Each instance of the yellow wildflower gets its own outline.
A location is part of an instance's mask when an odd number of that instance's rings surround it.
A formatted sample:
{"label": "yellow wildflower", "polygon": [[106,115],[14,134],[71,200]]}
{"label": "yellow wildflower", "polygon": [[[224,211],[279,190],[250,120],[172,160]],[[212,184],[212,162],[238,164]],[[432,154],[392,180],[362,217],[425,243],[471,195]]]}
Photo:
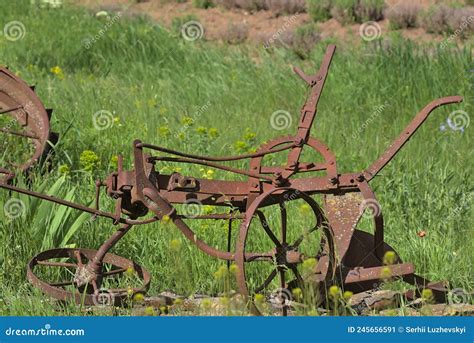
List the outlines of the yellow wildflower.
{"label": "yellow wildflower", "polygon": [[256,135],[256,133],[251,132],[249,128],[248,129],[247,127],[246,132],[244,136],[244,140],[249,141],[253,141],[255,139]]}
{"label": "yellow wildflower", "polygon": [[135,272],[134,268],[130,267],[128,267],[125,272],[126,276],[130,276],[129,277],[133,276]]}
{"label": "yellow wildflower", "polygon": [[110,160],[110,165],[113,166],[117,166],[118,161],[118,157],[117,155],[113,155]]}
{"label": "yellow wildflower", "polygon": [[196,132],[199,134],[203,134],[203,135],[207,133],[207,129],[205,127],[201,126],[200,126],[196,128]]}
{"label": "yellow wildflower", "polygon": [[227,297],[223,297],[219,300],[221,304],[222,305],[227,307],[228,305],[229,307],[230,301],[231,300]]}
{"label": "yellow wildflower", "polygon": [[133,297],[133,301],[139,303],[144,301],[144,295],[141,293],[136,293]]}
{"label": "yellow wildflower", "polygon": [[153,99],[149,99],[148,102],[148,106],[151,108],[157,107],[157,100],[152,98]]}
{"label": "yellow wildflower", "polygon": [[310,205],[306,203],[304,204],[302,204],[299,209],[302,214],[304,214],[308,213],[311,209]]}
{"label": "yellow wildflower", "polygon": [[181,120],[181,123],[185,126],[192,126],[194,122],[193,118],[188,116],[184,116]]}
{"label": "yellow wildflower", "polygon": [[170,135],[171,131],[168,126],[161,126],[158,128],[158,132],[160,136],[166,137]]}
{"label": "yellow wildflower", "polygon": [[329,293],[330,297],[334,299],[338,299],[340,294],[340,290],[338,286],[334,285],[329,288]]}
{"label": "yellow wildflower", "polygon": [[168,215],[163,215],[162,219],[161,220],[164,224],[168,224],[171,220],[170,216]]}
{"label": "yellow wildflower", "polygon": [[347,301],[353,296],[353,292],[349,291],[345,291],[343,295],[344,299]]}
{"label": "yellow wildflower", "polygon": [[204,299],[201,301],[201,305],[204,309],[208,309],[211,308],[212,304],[211,300],[209,299]]}
{"label": "yellow wildflower", "polygon": [[236,141],[234,144],[235,147],[237,151],[242,151],[247,149],[248,147],[246,142],[242,141]]}
{"label": "yellow wildflower", "polygon": [[395,263],[396,261],[396,255],[394,251],[387,251],[384,255],[383,259],[383,263],[386,265],[391,265]]}
{"label": "yellow wildflower", "polygon": [[155,311],[154,311],[153,307],[149,306],[145,308],[145,315],[152,316],[156,315],[155,314]]}
{"label": "yellow wildflower", "polygon": [[292,291],[293,298],[298,301],[301,300],[302,296],[302,292],[301,288],[294,288]]}
{"label": "yellow wildflower", "polygon": [[181,240],[177,239],[174,239],[170,241],[170,246],[173,251],[179,251],[181,247],[182,243]]}
{"label": "yellow wildflower", "polygon": [[223,266],[220,266],[218,270],[214,273],[214,277],[217,279],[221,279],[227,276],[228,270],[226,266],[222,265]]}
{"label": "yellow wildflower", "polygon": [[255,294],[254,298],[257,303],[262,303],[265,299],[264,295],[258,293],[256,294]]}
{"label": "yellow wildflower", "polygon": [[92,172],[99,164],[100,161],[99,158],[93,151],[89,150],[86,150],[81,153],[79,160],[80,164],[84,170],[88,172]]}
{"label": "yellow wildflower", "polygon": [[383,279],[389,279],[392,275],[391,269],[388,267],[384,267],[381,269],[381,273],[380,277]]}
{"label": "yellow wildflower", "polygon": [[209,128],[208,131],[208,135],[212,138],[217,138],[219,135],[218,129],[216,128]]}
{"label": "yellow wildflower", "polygon": [[204,214],[210,214],[214,212],[215,207],[211,205],[204,205],[203,210]]}
{"label": "yellow wildflower", "polygon": [[428,303],[430,303],[434,301],[434,298],[433,293],[431,289],[423,289],[422,292],[421,297],[422,295],[422,300]]}
{"label": "yellow wildflower", "polygon": [[317,259],[315,258],[309,258],[303,261],[302,267],[305,273],[315,271],[315,270],[317,263]]}
{"label": "yellow wildflower", "polygon": [[58,170],[61,175],[65,175],[69,173],[70,172],[70,168],[65,164],[59,166]]}
{"label": "yellow wildflower", "polygon": [[50,69],[51,73],[52,73],[58,77],[59,79],[63,79],[64,77],[63,71],[62,70],[59,66],[55,66]]}
{"label": "yellow wildflower", "polygon": [[234,263],[229,266],[229,271],[234,274],[237,273],[238,269],[238,266]]}

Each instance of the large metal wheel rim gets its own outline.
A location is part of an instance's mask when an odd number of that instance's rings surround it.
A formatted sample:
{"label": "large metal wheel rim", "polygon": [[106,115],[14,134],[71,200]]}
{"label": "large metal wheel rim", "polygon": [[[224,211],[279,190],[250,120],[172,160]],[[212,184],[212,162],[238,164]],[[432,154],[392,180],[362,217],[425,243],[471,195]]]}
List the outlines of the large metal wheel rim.
{"label": "large metal wheel rim", "polygon": [[[269,196],[277,192],[294,191],[298,193],[311,207],[316,216],[318,211],[322,214],[322,211],[316,201],[306,194],[292,187],[283,187],[274,189],[260,195],[252,203],[246,212],[246,218],[241,225],[236,249],[235,260],[237,267],[237,282],[240,294],[244,296],[249,306],[251,312],[256,315],[262,315],[261,312],[250,298],[250,293],[247,285],[245,267],[246,262],[245,257],[246,254],[245,249],[246,242],[251,221],[252,221],[261,203]],[[319,261],[316,269],[320,269],[322,271],[321,275],[323,280],[334,277],[335,271],[335,259],[333,242],[331,235],[330,228],[326,226],[325,230],[328,235],[326,249],[328,253],[328,259],[324,261]]]}
{"label": "large metal wheel rim", "polygon": [[[0,115],[8,115],[15,122],[24,128],[24,133],[31,137],[24,136],[30,140],[34,150],[32,156],[18,166],[21,172],[27,172],[33,165],[46,156],[50,148],[48,140],[57,141],[57,135],[50,132],[50,117],[51,113],[46,110],[38,97],[28,84],[15,75],[7,69],[0,67]],[[1,166],[0,174],[4,174],[5,181],[10,181],[14,176],[13,171],[9,170],[8,166]],[[4,127],[3,130],[8,129]]]}

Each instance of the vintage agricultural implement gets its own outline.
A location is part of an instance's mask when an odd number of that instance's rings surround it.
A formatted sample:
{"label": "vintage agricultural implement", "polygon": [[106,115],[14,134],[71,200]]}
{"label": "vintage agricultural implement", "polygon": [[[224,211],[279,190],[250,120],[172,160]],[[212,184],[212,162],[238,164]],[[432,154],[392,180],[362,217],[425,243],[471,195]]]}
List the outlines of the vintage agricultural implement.
{"label": "vintage agricultural implement", "polygon": [[[50,116],[30,87],[6,69],[0,69],[0,114],[10,116],[14,124],[20,128],[20,132],[12,131],[11,126],[0,129],[7,135],[16,135],[31,141],[34,152],[23,164],[1,169],[0,188],[29,195],[87,212],[93,216],[110,218],[119,229],[96,250],[77,248],[60,248],[41,252],[28,263],[27,276],[30,282],[48,295],[61,300],[73,299],[86,304],[97,304],[98,299],[106,294],[115,304],[119,304],[130,295],[126,288],[115,287],[113,281],[132,268],[141,282],[132,292],[146,292],[150,283],[150,275],[145,269],[132,261],[109,253],[110,249],[134,226],[165,220],[173,224],[193,243],[206,254],[223,260],[235,262],[238,290],[245,298],[253,313],[261,313],[253,296],[266,291],[279,280],[280,294],[306,283],[312,284],[311,289],[323,299],[329,286],[338,285],[345,290],[359,292],[377,287],[388,267],[391,278],[398,278],[416,286],[409,296],[416,296],[424,288],[431,289],[436,299],[444,300],[448,290],[443,283],[433,283],[415,274],[413,264],[403,262],[390,246],[384,241],[384,224],[381,208],[369,183],[396,154],[437,107],[463,101],[460,96],[445,97],[432,102],[423,109],[379,158],[363,172],[339,174],[335,157],[326,145],[310,135],[318,103],[336,47],[331,45],[327,50],[318,73],[310,77],[295,67],[294,72],[307,83],[310,93],[302,109],[297,131],[294,136],[276,138],[259,147],[255,153],[228,157],[206,157],[175,151],[136,140],[132,143],[134,170],[124,170],[122,156],[118,161],[118,170],[96,184],[96,207],[92,208],[15,186],[15,171],[27,173],[33,164],[44,158],[52,139],[49,122]],[[240,175],[243,181],[213,180],[182,175],[176,172],[166,175],[155,171],[155,165],[161,161],[200,165]],[[186,222],[205,219],[227,221],[229,233],[227,249],[220,250],[198,238]],[[309,211],[302,220],[315,223],[295,235],[287,209],[298,199]],[[229,212],[189,214],[178,210],[179,205],[211,205],[217,208],[227,207]],[[66,279],[53,281],[42,278],[47,272],[38,272],[39,268],[66,269]],[[262,251],[252,248],[251,232],[256,230],[262,234],[271,247]],[[373,234],[355,228],[365,211],[370,211],[373,219]],[[102,187],[115,203],[115,212],[99,210],[99,200]],[[265,160],[270,154],[285,154],[286,163],[280,166],[266,165]],[[301,162],[305,148],[320,156],[321,162]],[[230,167],[224,163],[249,159],[249,170]],[[231,241],[232,221],[240,221],[240,229],[233,249]],[[290,304],[281,296],[281,313],[287,314]],[[315,262],[310,271],[302,271],[302,266],[310,258]],[[270,207],[279,215],[271,220],[264,213]],[[308,240],[313,251],[309,253],[301,250]],[[383,258],[389,250],[393,258],[388,264]],[[250,275],[250,268],[259,269],[263,271]],[[149,152],[160,152],[163,156],[152,156]],[[278,221],[278,230],[271,225]],[[322,197],[320,202],[315,200],[316,195]]]}

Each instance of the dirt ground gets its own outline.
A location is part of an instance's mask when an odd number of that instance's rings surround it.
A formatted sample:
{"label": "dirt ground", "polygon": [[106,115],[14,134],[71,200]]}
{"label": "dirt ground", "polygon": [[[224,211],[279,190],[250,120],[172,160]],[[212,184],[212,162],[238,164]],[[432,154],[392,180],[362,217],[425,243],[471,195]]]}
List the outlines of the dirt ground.
{"label": "dirt ground", "polygon": [[[229,27],[238,27],[246,31],[248,42],[263,43],[278,31],[283,29],[291,31],[312,21],[307,13],[301,13],[290,15],[280,15],[272,11],[259,11],[252,13],[244,10],[236,9],[229,10],[219,6],[207,9],[200,9],[195,7],[190,0],[185,3],[179,3],[173,2],[165,3],[161,0],[152,0],[141,2],[126,0],[72,0],[77,4],[86,6],[94,11],[104,10],[109,11],[125,10],[125,14],[132,15],[145,14],[159,23],[168,27],[171,25],[173,18],[188,15],[194,15],[204,27],[204,35],[207,40],[227,40]],[[353,42],[353,37],[358,34],[360,25],[358,24],[342,26],[335,18],[318,24],[322,39],[333,37],[341,41]],[[404,37],[417,41],[441,41],[443,36],[427,33],[423,28],[401,29],[400,31]],[[385,2],[390,6],[400,2],[416,2],[422,7],[427,7],[437,2],[436,0],[421,0],[417,1],[403,0],[389,0]],[[382,34],[390,29],[386,19],[379,22]]]}

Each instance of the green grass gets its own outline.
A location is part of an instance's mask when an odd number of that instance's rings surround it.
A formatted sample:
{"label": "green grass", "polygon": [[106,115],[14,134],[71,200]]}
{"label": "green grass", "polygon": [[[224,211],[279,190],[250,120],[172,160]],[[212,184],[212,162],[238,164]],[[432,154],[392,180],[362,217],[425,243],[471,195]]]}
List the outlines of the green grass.
{"label": "green grass", "polygon": [[[52,128],[61,134],[52,171],[33,183],[33,187],[53,190],[56,194],[71,197],[85,204],[92,203],[94,180],[115,170],[114,155],[124,154],[126,168],[131,168],[133,138],[196,154],[227,155],[250,151],[269,139],[295,132],[299,116],[298,111],[306,95],[304,84],[290,70],[290,65],[299,65],[309,72],[319,66],[326,44],[319,44],[304,62],[290,51],[219,46],[201,41],[189,42],[143,19],[123,16],[107,29],[88,50],[83,42],[97,36],[106,23],[84,10],[72,8],[44,10],[19,1],[14,4],[0,2],[3,24],[17,19],[24,24],[27,33],[23,39],[13,42],[0,35],[0,62],[29,82],[36,84],[38,94],[46,106],[54,108]],[[472,291],[472,190],[472,126],[463,131],[439,131],[451,111],[460,109],[472,114],[472,56],[470,47],[441,49],[435,45],[419,46],[392,36],[390,49],[382,48],[376,43],[355,48],[341,47],[336,53],[320,104],[312,134],[327,144],[336,154],[340,172],[360,171],[371,164],[421,108],[435,98],[451,95],[464,95],[464,103],[436,110],[415,136],[372,183],[383,209],[386,226],[386,241],[395,248],[404,261],[414,262],[419,274],[434,280],[450,280],[452,286]],[[27,284],[25,266],[32,256],[55,243],[95,249],[115,230],[110,221],[101,219],[83,225],[64,243],[64,237],[80,214],[72,211],[62,224],[58,218],[59,207],[49,207],[47,216],[29,212],[17,220],[8,220],[0,210],[0,315],[50,315],[63,313]],[[134,228],[115,248],[113,252],[136,261],[149,269],[152,274],[151,295],[169,289],[181,294],[216,293],[223,289],[213,274],[224,263],[204,255],[184,239],[172,225],[153,224]],[[212,245],[225,250],[226,227],[223,223],[201,222],[193,226],[199,236]],[[278,110],[290,111],[293,123],[288,129],[277,131],[270,126],[271,113]],[[92,116],[101,109],[111,112],[115,118],[112,128],[100,131],[94,128]],[[99,158],[89,173],[79,159],[84,150],[92,150]],[[70,171],[60,190],[54,190],[59,168],[66,164]],[[197,167],[180,166],[184,174],[200,177],[203,172]],[[183,241],[179,253],[170,249],[170,242],[176,239]],[[1,190],[0,203],[1,208],[12,195]],[[81,314],[77,307],[68,304],[65,314]],[[386,105],[367,125],[363,125],[379,106]],[[295,228],[308,220],[301,215],[294,218]],[[169,174],[174,166],[161,164],[156,167]],[[213,178],[236,179],[217,170]],[[195,119],[193,125],[182,128],[187,116]],[[104,197],[101,205],[111,210],[113,204]],[[54,74],[50,69],[58,65],[62,72]],[[422,239],[416,234],[423,229],[428,234]],[[215,128],[212,135],[199,127]],[[368,229],[367,221],[361,226]]]}

